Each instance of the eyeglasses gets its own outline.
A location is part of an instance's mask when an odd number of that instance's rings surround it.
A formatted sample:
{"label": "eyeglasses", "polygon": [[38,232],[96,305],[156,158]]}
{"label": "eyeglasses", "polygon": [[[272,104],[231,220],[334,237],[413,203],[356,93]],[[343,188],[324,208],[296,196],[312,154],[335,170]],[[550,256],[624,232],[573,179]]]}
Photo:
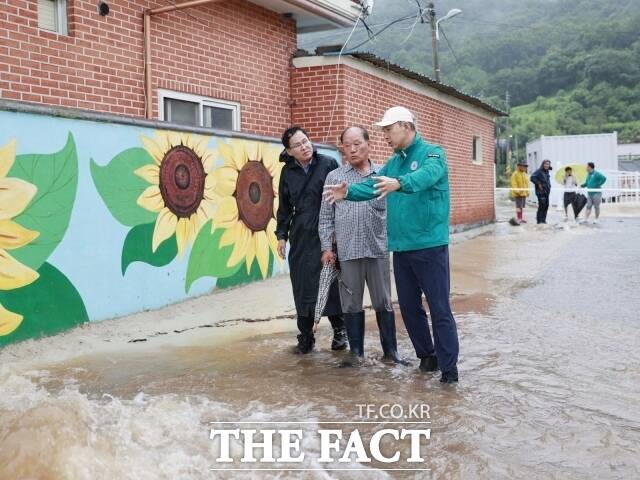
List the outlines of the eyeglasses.
{"label": "eyeglasses", "polygon": [[311,142],[307,139],[305,137],[305,139],[298,143],[290,145],[289,149],[297,149],[303,146],[307,146],[311,144]]}

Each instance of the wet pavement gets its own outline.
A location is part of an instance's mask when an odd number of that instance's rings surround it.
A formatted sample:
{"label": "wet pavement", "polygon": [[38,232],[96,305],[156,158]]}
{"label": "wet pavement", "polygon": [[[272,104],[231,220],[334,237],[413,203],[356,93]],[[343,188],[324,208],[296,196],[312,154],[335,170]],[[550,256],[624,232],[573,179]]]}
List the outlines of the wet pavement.
{"label": "wet pavement", "polygon": [[[413,361],[412,367],[392,366],[379,361],[380,349],[374,317],[368,315],[365,367],[354,369],[337,368],[345,353],[331,352],[328,322],[322,324],[315,353],[303,357],[291,354],[295,327],[290,320],[275,320],[269,330],[259,323],[245,323],[200,332],[173,344],[134,344],[122,351],[84,355],[57,363],[36,361],[0,367],[0,479],[103,479],[310,478],[366,479],[383,478],[583,478],[640,479],[640,294],[640,217],[605,218],[599,226],[551,225],[547,227],[512,227],[501,221],[492,232],[452,247],[452,294],[461,343],[459,386],[441,386],[436,374],[420,373],[399,315],[397,319],[400,353]],[[310,433],[326,423],[370,420],[357,407],[364,404],[428,405],[431,437],[423,448],[424,462],[417,465],[400,462],[395,467],[421,468],[425,471],[384,471],[386,464],[354,462],[338,466],[363,470],[335,471],[317,461],[320,445],[311,434],[302,443],[308,458],[298,466],[309,471],[249,472],[209,471],[216,465],[217,447],[209,438],[210,422],[307,422],[299,426]],[[357,426],[365,439],[381,427],[376,423]],[[401,451],[406,455],[410,444],[400,441]]]}

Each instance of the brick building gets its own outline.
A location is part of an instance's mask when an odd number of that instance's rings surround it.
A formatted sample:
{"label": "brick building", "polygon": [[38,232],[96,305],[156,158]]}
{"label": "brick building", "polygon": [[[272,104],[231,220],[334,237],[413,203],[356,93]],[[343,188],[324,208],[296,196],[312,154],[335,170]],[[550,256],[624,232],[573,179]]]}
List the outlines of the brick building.
{"label": "brick building", "polygon": [[[336,56],[304,56],[295,58],[292,76],[293,122],[305,125],[315,140],[335,143],[344,126],[356,124],[369,126],[380,119],[385,109],[398,104],[408,107],[418,117],[418,129],[428,141],[442,145],[446,151],[449,164],[452,199],[452,225],[465,225],[481,223],[494,217],[494,117],[503,113],[479,100],[452,88],[368,54],[355,54],[340,59],[340,66]],[[382,162],[389,156],[390,151],[380,131],[371,128],[374,161]]]}
{"label": "brick building", "polygon": [[[296,48],[297,33],[353,25],[361,11],[352,0],[195,0],[83,0],[0,0],[0,179],[3,183],[0,258],[0,348],[8,343],[55,334],[84,323],[122,316],[179,302],[187,298],[285,273],[288,265],[278,259],[275,231],[281,131],[295,122],[305,126],[322,152],[337,157],[336,142],[339,132],[350,124],[372,125],[390,105],[406,105],[418,116],[418,128],[429,141],[441,143],[447,151],[452,188],[452,229],[459,230],[494,220],[494,117],[502,113],[471,96],[369,55],[327,56],[302,55]],[[380,163],[391,153],[377,130],[373,129],[373,159]]]}
{"label": "brick building", "polygon": [[[296,47],[296,21],[325,28],[352,23],[356,17],[347,0],[332,2],[342,7],[339,14],[302,9],[283,1],[261,1],[225,0],[178,11],[161,12],[150,17],[150,62],[152,73],[152,114],[154,118],[171,104],[171,91],[180,94],[176,100],[201,102],[208,98],[223,119],[219,126],[224,126],[225,112],[241,106],[240,125],[243,131],[275,136],[289,123],[289,64]],[[83,0],[0,0],[0,94],[2,98],[138,117],[145,117],[145,74],[144,10],[170,6],[175,2],[139,0],[107,0],[109,14],[101,15],[96,7],[98,2]],[[175,102],[180,114],[161,118],[185,120],[188,104]],[[199,123],[210,126],[204,113]]]}
{"label": "brick building", "polygon": [[[97,2],[82,0],[0,0],[0,98],[134,118],[156,119],[189,126],[231,130],[277,138],[285,127],[296,122],[308,128],[314,141],[335,144],[338,132],[351,123],[370,125],[386,108],[399,103],[412,109],[420,120],[419,128],[426,138],[445,146],[451,166],[453,224],[478,224],[494,219],[493,195],[494,117],[502,112],[454,89],[367,55],[344,57],[339,68],[337,57],[295,57],[297,32],[353,24],[360,11],[351,0],[199,0],[188,2],[192,7],[177,11],[174,1],[118,0]],[[379,133],[374,133],[374,160],[382,160],[390,154]]]}

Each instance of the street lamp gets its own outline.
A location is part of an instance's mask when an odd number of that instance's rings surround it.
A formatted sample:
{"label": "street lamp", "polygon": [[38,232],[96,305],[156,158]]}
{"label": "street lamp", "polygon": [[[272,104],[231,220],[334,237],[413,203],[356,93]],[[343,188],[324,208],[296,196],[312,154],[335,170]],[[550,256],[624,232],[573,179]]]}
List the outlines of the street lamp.
{"label": "street lamp", "polygon": [[436,20],[435,8],[433,3],[430,3],[428,7],[430,14],[430,22],[432,33],[432,47],[434,68],[435,78],[437,82],[440,82],[440,72],[438,54],[439,28],[439,23],[462,13],[462,10],[456,8],[452,9],[443,17]]}
{"label": "street lamp", "polygon": [[462,13],[462,10],[455,8],[449,11],[445,16],[441,18],[436,21],[436,39],[439,40],[439,23]]}

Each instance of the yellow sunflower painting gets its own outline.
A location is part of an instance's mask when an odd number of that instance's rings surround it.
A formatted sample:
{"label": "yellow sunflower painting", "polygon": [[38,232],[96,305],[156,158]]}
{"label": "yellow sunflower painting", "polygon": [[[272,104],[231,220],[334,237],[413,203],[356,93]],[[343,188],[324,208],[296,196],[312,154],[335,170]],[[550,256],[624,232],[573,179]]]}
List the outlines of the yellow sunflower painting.
{"label": "yellow sunflower painting", "polygon": [[236,139],[231,139],[227,143],[219,142],[218,152],[223,164],[213,171],[212,191],[220,200],[213,218],[213,227],[226,229],[220,240],[220,247],[233,246],[232,252],[227,262],[229,268],[244,260],[248,273],[254,260],[257,260],[261,275],[264,279],[268,274],[270,251],[276,259],[280,260],[277,254],[276,223],[275,217],[278,206],[278,188],[282,166],[279,161],[280,147],[269,143]]}
{"label": "yellow sunflower painting", "polygon": [[[0,148],[0,290],[10,290],[19,288],[33,283],[40,276],[37,272],[13,258],[7,251],[25,246],[39,236],[39,232],[27,229],[16,223],[13,219],[24,211],[37,192],[37,187],[32,184],[21,179],[6,177],[15,161],[16,142],[14,140]],[[7,310],[0,303],[0,336],[8,335],[18,328],[23,319],[21,315]]]}
{"label": "yellow sunflower painting", "polygon": [[154,138],[141,136],[141,142],[155,162],[136,169],[135,174],[147,181],[150,185],[138,198],[137,203],[145,209],[157,214],[152,241],[152,251],[156,252],[161,243],[176,234],[178,254],[181,258],[186,248],[192,244],[199,230],[215,214],[217,197],[214,192],[214,177],[212,173],[214,168],[215,152],[207,149],[210,137],[195,135],[186,133],[157,131]]}

